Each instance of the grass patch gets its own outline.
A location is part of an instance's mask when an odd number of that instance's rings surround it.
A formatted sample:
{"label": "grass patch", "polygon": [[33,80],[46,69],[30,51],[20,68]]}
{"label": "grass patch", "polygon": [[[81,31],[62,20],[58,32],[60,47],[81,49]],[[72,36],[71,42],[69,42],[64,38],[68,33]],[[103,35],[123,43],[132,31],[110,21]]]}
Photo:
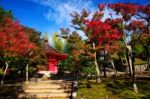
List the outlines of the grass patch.
{"label": "grass patch", "polygon": [[78,93],[78,99],[82,98],[81,97],[81,93],[83,97],[83,98],[88,99],[150,99],[150,82],[148,81],[138,81],[137,86],[138,84],[139,92],[138,94],[133,91],[132,84],[130,81],[131,80],[124,79],[120,80],[122,79],[106,79],[108,80],[104,80],[101,84],[97,84],[94,80],[90,80],[90,81],[83,80],[79,82],[79,89],[77,93]]}
{"label": "grass patch", "polygon": [[143,94],[139,93],[138,94],[133,91],[133,89],[131,81],[127,79],[126,80],[122,79],[123,80],[114,79],[116,80],[113,80],[105,82],[107,90],[110,91],[115,95],[116,95],[122,99],[141,99],[142,95]]}
{"label": "grass patch", "polygon": [[[81,99],[81,95],[86,99],[106,99],[106,98],[110,99],[109,96],[110,97],[112,96],[112,92],[107,91],[106,86],[106,85],[102,83],[103,84],[98,84],[93,80],[89,80],[91,81],[80,81],[79,85],[79,89],[77,93],[78,95],[78,99]],[[114,94],[113,97],[114,98],[111,98],[112,99],[117,99],[117,96],[116,98]]]}

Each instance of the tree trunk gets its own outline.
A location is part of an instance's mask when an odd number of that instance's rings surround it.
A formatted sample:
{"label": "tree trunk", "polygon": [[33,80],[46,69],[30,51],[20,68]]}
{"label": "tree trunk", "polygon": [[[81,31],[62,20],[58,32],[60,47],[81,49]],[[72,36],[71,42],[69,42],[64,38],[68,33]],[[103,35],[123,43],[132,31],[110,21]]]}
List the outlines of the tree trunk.
{"label": "tree trunk", "polygon": [[100,75],[100,71],[99,66],[96,59],[95,61],[94,59],[94,63],[96,68],[96,81],[97,83],[101,83]]}
{"label": "tree trunk", "polygon": [[29,64],[28,64],[30,56],[31,56],[33,52],[31,51],[29,54],[29,55],[26,60],[26,64],[27,62],[26,67],[26,71],[25,75],[26,83],[28,83],[29,79]]}
{"label": "tree trunk", "polygon": [[95,51],[94,54],[94,63],[96,70],[96,81],[97,83],[101,83],[100,75],[100,71],[99,66],[97,62],[96,55],[95,47],[95,43],[93,41],[93,50]]}
{"label": "tree trunk", "polygon": [[127,45],[128,51],[129,64],[131,71],[131,75],[132,79],[133,87],[134,92],[138,93],[138,89],[137,85],[135,81],[135,72],[134,61],[134,57],[132,55],[132,49],[130,45],[128,47]]}
{"label": "tree trunk", "polygon": [[29,79],[28,69],[29,69],[28,63],[27,62],[26,69],[26,83],[28,83]]}
{"label": "tree trunk", "polygon": [[105,49],[104,52],[104,59],[103,68],[104,78],[107,78],[106,68],[107,64],[106,53]]}
{"label": "tree trunk", "polygon": [[115,67],[113,59],[110,60],[110,61],[114,70],[114,73],[116,77],[117,75],[117,71]]}
{"label": "tree trunk", "polygon": [[130,73],[131,76],[133,76],[133,72],[132,63],[132,59],[129,51],[128,50],[129,55],[128,53],[128,57],[129,61],[128,59],[129,63]]}
{"label": "tree trunk", "polygon": [[4,73],[2,77],[1,84],[1,86],[3,86],[4,80],[8,67],[9,66],[7,61],[5,61],[6,69],[5,67]]}
{"label": "tree trunk", "polygon": [[133,75],[132,70],[132,61],[129,50],[127,44],[126,47],[127,48],[126,51],[126,59],[128,64],[129,70],[129,75],[130,73],[129,77],[132,77],[132,73]]}
{"label": "tree trunk", "polygon": [[138,93],[138,88],[135,80],[136,80],[135,76],[135,72],[134,61],[134,56],[132,59],[132,69],[133,71],[132,80],[134,92]]}

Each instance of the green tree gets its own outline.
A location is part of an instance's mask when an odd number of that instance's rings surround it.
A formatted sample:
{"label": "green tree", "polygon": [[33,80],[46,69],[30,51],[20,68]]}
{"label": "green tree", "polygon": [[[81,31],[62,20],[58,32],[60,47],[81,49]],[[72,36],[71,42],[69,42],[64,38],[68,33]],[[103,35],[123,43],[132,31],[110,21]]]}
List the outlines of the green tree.
{"label": "green tree", "polygon": [[15,19],[11,11],[9,9],[8,11],[4,9],[1,7],[0,8],[0,22],[4,21],[4,18],[7,17],[13,19]]}
{"label": "green tree", "polygon": [[59,35],[57,33],[53,33],[52,35],[52,39],[55,50],[56,49],[62,52],[64,51],[65,42],[66,41],[61,38],[57,36]]}
{"label": "green tree", "polygon": [[66,66],[70,65],[71,67],[70,66],[71,71],[73,71],[78,80],[78,76],[77,74],[79,73],[81,66],[81,60],[82,62],[81,56],[84,52],[84,44],[85,46],[84,40],[83,42],[81,35],[80,37],[78,33],[74,31],[70,33],[71,32],[67,29],[61,29],[61,37],[65,38],[67,43],[66,42],[66,47],[65,49],[67,50],[65,50],[68,54],[69,55],[68,58],[65,63],[69,64]]}

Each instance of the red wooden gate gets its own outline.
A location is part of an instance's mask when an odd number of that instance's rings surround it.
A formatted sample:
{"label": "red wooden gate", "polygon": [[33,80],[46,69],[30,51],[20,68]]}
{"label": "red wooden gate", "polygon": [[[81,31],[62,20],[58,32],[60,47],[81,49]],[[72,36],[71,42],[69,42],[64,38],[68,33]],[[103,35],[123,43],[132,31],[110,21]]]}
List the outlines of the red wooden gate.
{"label": "red wooden gate", "polygon": [[55,74],[59,71],[58,70],[57,64],[58,66],[57,61],[56,59],[50,59],[49,62],[49,68],[48,68],[50,72]]}

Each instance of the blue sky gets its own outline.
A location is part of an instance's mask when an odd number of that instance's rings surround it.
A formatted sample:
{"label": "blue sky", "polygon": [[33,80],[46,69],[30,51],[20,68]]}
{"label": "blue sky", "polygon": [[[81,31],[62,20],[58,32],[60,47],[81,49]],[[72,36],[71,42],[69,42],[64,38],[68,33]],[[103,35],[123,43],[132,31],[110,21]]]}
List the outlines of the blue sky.
{"label": "blue sky", "polygon": [[34,28],[38,31],[42,32],[43,33],[47,32],[49,35],[50,37],[53,32],[59,32],[59,29],[63,27],[68,27],[70,26],[71,18],[69,14],[74,11],[80,11],[85,8],[86,9],[90,10],[91,12],[96,10],[97,9],[97,5],[102,2],[104,3],[108,3],[108,2],[112,3],[121,2],[125,2],[123,3],[130,1],[137,4],[149,4],[150,2],[150,0],[0,0],[0,6],[7,10],[12,10],[12,11],[14,15],[20,22],[22,24],[29,27]]}

